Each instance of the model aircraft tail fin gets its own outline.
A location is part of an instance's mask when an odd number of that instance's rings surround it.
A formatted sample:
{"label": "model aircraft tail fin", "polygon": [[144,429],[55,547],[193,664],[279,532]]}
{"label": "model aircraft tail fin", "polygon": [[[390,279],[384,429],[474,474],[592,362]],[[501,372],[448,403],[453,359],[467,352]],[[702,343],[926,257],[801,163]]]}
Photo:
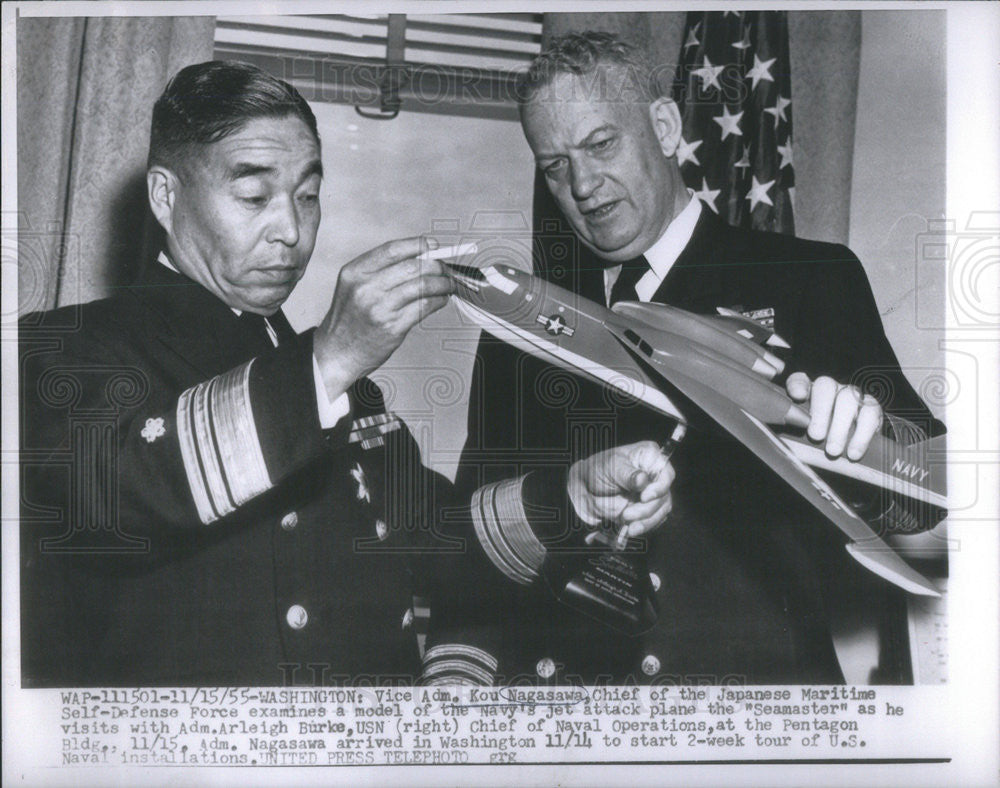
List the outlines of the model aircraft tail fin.
{"label": "model aircraft tail fin", "polygon": [[745,316],[734,310],[723,307],[717,307],[718,317],[709,318],[741,336],[758,344],[765,344],[769,346],[786,349],[790,348],[790,344],[769,327],[754,319]]}

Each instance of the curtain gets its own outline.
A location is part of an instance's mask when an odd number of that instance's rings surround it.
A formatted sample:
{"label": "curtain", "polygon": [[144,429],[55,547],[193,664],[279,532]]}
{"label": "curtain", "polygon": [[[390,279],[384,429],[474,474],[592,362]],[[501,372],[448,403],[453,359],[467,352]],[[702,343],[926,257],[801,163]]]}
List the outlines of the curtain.
{"label": "curtain", "polygon": [[849,231],[850,203],[861,43],[861,11],[789,11],[789,44],[793,99],[795,103],[795,132],[793,150],[796,172],[795,218],[797,235],[801,237],[847,244]]}
{"label": "curtain", "polygon": [[187,64],[212,59],[215,17],[53,18],[20,18],[17,23],[18,242],[19,314],[94,300],[131,281],[144,257],[159,238],[145,195],[145,163],[152,106],[171,75]]}
{"label": "curtain", "polygon": [[[849,225],[852,165],[861,39],[861,11],[788,11],[792,90],[795,115],[793,154],[796,171],[795,220],[797,236],[847,244]],[[545,14],[543,20],[543,41],[568,32],[590,30],[613,32],[645,48],[656,66],[671,76],[680,55],[686,12],[654,13],[573,13]],[[553,216],[554,206],[546,196],[544,183],[536,183],[536,227]]]}

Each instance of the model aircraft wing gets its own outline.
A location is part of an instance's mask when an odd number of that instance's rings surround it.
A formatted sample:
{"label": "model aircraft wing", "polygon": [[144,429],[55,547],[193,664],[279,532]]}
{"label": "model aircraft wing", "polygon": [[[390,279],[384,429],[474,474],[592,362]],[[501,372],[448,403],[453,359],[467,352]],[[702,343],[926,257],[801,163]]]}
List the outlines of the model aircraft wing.
{"label": "model aircraft wing", "polygon": [[496,266],[474,269],[448,263],[447,269],[455,282],[457,291],[452,300],[464,318],[497,338],[549,363],[616,389],[629,396],[678,421],[685,421],[685,417],[629,353],[604,331],[604,318],[609,312],[603,307],[577,297],[561,288],[510,268]]}
{"label": "model aircraft wing", "polygon": [[609,322],[604,325],[638,360],[651,366],[666,380],[754,453],[802,496],[846,534],[855,544],[848,547],[850,554],[870,570],[887,580],[912,593],[938,597],[938,591],[929,581],[906,564],[812,469],[801,460],[762,422],[711,388],[670,368],[657,357],[641,355],[622,327]]}

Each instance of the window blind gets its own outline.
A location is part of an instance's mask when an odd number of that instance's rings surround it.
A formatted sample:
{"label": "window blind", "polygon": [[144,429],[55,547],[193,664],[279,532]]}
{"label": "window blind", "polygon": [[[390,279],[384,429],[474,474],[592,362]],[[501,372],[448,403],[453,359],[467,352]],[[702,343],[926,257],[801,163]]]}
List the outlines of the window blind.
{"label": "window blind", "polygon": [[466,114],[512,114],[516,77],[541,49],[541,14],[478,14],[380,15],[221,16],[217,18],[215,57],[253,62],[294,85],[308,100],[346,102],[377,112],[399,107],[405,110],[459,112]]}

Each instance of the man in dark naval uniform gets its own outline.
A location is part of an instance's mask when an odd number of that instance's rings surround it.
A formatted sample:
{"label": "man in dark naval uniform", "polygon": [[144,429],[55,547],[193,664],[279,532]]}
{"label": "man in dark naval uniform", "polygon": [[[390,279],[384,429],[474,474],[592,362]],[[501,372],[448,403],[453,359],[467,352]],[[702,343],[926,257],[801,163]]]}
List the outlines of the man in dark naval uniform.
{"label": "man in dark naval uniform", "polygon": [[[524,548],[550,529],[574,527],[576,507],[616,507],[623,492],[639,499],[621,514],[640,532],[666,516],[671,469],[652,443],[600,454],[574,466],[500,480],[464,496],[423,469],[414,441],[365,375],[384,362],[419,318],[443,306],[453,286],[437,261],[419,258],[432,246],[423,238],[391,241],[343,266],[329,312],[317,328],[297,336],[279,309],[308,266],[319,224],[320,144],[314,114],[293,87],[243,63],[211,62],[188,67],[174,77],[154,107],[147,177],[149,203],[167,238],[162,252],[136,284],[107,299],[26,317],[21,323],[22,439],[22,678],[25,685],[257,685],[413,682],[422,668],[413,625],[413,593],[454,595],[467,605],[490,604],[509,561],[517,561],[522,578],[537,575],[541,559]],[[493,666],[490,655],[467,647],[462,653],[483,663],[466,671],[474,679]],[[447,645],[430,653],[429,674],[454,652]]]}
{"label": "man in dark naval uniform", "polygon": [[[606,306],[621,299],[660,302],[707,315],[724,306],[767,321],[792,347],[785,355],[787,378],[778,380],[795,400],[809,401],[812,420],[808,432],[833,457],[860,458],[877,429],[906,441],[941,430],[905,378],[885,336],[867,279],[857,258],[845,247],[729,227],[684,188],[676,154],[682,128],[677,106],[657,90],[649,64],[637,50],[607,34],[587,33],[555,39],[531,66],[519,94],[523,129],[550,192],[584,248],[574,268],[538,272]],[[547,683],[841,683],[844,679],[833,648],[825,590],[852,570],[837,531],[739,443],[696,421],[674,454],[673,512],[656,534],[628,546],[634,560],[648,572],[659,613],[655,627],[640,636],[628,637],[544,596],[537,586],[524,585],[516,601],[502,608],[500,625],[457,617],[437,638],[474,645],[495,655],[499,681],[526,675]],[[550,464],[571,464],[580,453],[638,440],[666,440],[672,425],[642,407],[485,336],[480,343],[470,402],[468,438],[458,478],[479,485],[493,478],[489,458],[499,454],[543,458]],[[895,501],[869,501],[865,516],[878,530],[912,528],[916,520]],[[518,412],[518,420],[498,420],[494,414]]]}

